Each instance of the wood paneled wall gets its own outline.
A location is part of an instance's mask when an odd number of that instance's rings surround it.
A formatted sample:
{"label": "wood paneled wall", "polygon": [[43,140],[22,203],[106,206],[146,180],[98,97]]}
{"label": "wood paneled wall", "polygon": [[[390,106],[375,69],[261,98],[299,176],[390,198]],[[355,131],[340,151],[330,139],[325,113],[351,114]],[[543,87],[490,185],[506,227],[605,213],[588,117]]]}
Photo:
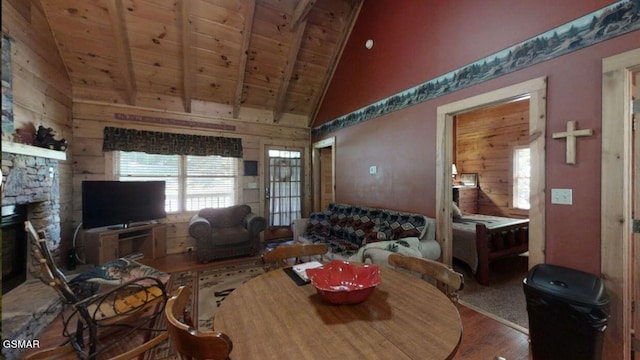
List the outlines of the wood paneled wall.
{"label": "wood paneled wall", "polygon": [[[310,132],[305,118],[284,118],[277,126],[264,119],[272,119],[272,114],[255,109],[241,108],[239,119],[224,119],[217,109],[220,105],[196,101],[194,106],[198,112],[214,115],[197,115],[167,111],[155,111],[149,108],[121,106],[94,102],[73,102],[72,89],[66,70],[59,57],[55,42],[38,1],[26,2],[2,0],[2,32],[12,38],[12,64],[15,128],[27,129],[43,125],[55,129],[59,136],[69,140],[67,160],[60,163],[60,179],[62,246],[63,250],[72,246],[75,227],[81,223],[81,181],[113,179],[111,157],[108,153],[102,153],[103,126],[116,126],[155,131],[190,133],[205,135],[239,137],[243,139],[244,159],[259,161],[259,176],[241,176],[241,201],[251,206],[254,212],[264,215],[264,172],[262,168],[265,146],[292,146],[310,149]],[[178,253],[193,245],[193,240],[188,235],[188,222],[193,213],[169,215],[167,219],[167,253]],[[114,113],[121,113],[162,119],[177,120],[178,124],[120,120],[115,118]],[[311,192],[306,188],[303,209],[310,209]],[[310,160],[305,162],[305,179],[310,178]],[[216,125],[221,125],[234,130],[217,130]],[[304,159],[311,159],[307,149]],[[81,233],[77,241],[81,246],[82,237]]]}
{"label": "wood paneled wall", "polygon": [[[269,146],[291,146],[305,148],[304,159],[310,159],[309,151],[310,145],[310,130],[306,128],[267,124],[248,121],[226,119],[176,112],[158,111],[144,108],[87,102],[74,102],[73,111],[74,174],[73,183],[74,218],[78,224],[81,220],[81,183],[85,180],[97,180],[114,179],[112,158],[111,154],[102,152],[103,131],[105,126],[131,128],[143,130],[241,138],[243,146],[243,160],[258,161],[258,176],[242,176],[244,165],[240,164],[239,170],[241,185],[240,202],[250,205],[255,213],[264,215],[264,147]],[[194,241],[188,234],[188,223],[194,212],[178,214],[169,214],[166,220],[167,225],[167,254],[185,252],[187,247],[194,246]],[[311,191],[306,187],[303,209],[310,209]],[[305,161],[304,179],[310,178],[310,161]],[[125,114],[130,118],[139,120],[119,120],[115,114]],[[225,126],[225,130],[214,130]]]}
{"label": "wood paneled wall", "polygon": [[[58,134],[56,138],[71,138],[71,125],[72,99],[71,84],[56,48],[55,42],[38,1],[22,1],[2,0],[2,32],[11,38],[11,64],[14,118],[14,128],[33,131],[40,125],[53,128]],[[67,150],[67,160],[59,162],[61,250],[71,247],[73,233],[71,184],[72,180],[72,162],[71,151]]]}
{"label": "wood paneled wall", "polygon": [[528,128],[529,120],[529,100],[523,100],[499,105],[462,114],[456,117],[456,128],[455,163],[459,173],[478,173],[478,213],[498,216],[521,217],[527,217],[528,213],[510,209],[512,161],[511,153],[514,146],[529,144]]}

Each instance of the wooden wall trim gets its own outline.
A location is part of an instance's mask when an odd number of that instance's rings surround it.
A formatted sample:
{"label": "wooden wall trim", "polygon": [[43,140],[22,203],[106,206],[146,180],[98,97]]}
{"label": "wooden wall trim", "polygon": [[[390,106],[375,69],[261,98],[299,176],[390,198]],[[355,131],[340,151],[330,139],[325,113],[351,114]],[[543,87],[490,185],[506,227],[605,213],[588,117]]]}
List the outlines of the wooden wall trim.
{"label": "wooden wall trim", "polygon": [[631,299],[631,243],[630,223],[632,219],[632,204],[631,163],[632,149],[630,95],[631,85],[631,72],[640,70],[640,48],[622,54],[603,59],[602,94],[602,101],[601,200],[601,271],[604,282],[611,299],[610,306],[610,316],[605,344],[623,344],[623,358],[629,358],[631,353]]}
{"label": "wooden wall trim", "polygon": [[544,262],[545,232],[545,154],[546,98],[546,77],[541,77],[437,107],[436,150],[436,217],[437,225],[436,238],[442,248],[442,261],[451,265],[452,259],[452,243],[451,214],[452,192],[451,169],[453,149],[453,118],[456,114],[528,96],[530,97],[529,130],[530,145],[532,157],[531,201],[529,237],[529,266]]}
{"label": "wooden wall trim", "polygon": [[311,176],[312,180],[312,207],[311,212],[322,211],[321,204],[322,191],[321,186],[321,179],[320,156],[321,158],[320,150],[324,148],[331,147],[331,182],[333,186],[331,194],[331,202],[335,201],[335,161],[336,149],[335,145],[336,139],[335,137],[331,137],[316,142],[312,144],[312,155],[311,159],[312,165],[312,172]]}
{"label": "wooden wall trim", "polygon": [[[116,118],[114,114],[127,114],[149,118],[156,117],[164,119],[174,119],[181,123],[170,126],[164,123],[153,124],[149,122],[139,123],[146,128],[158,128],[164,131],[182,132],[186,128],[191,129],[195,132],[205,132],[209,135],[237,135],[244,135],[261,136],[292,140],[300,140],[309,141],[310,129],[291,126],[266,124],[236,120],[231,120],[201,115],[156,110],[136,107],[81,101],[75,101],[73,107],[74,119],[91,120],[114,124],[125,123],[135,128],[135,121],[124,121]],[[212,124],[220,125],[218,130],[207,129]],[[226,128],[235,130],[223,130]]]}
{"label": "wooden wall trim", "polygon": [[269,181],[266,177],[268,162],[268,149],[277,149],[298,150],[302,152],[303,178],[302,184],[303,188],[302,193],[302,218],[307,217],[307,209],[311,209],[312,194],[311,187],[308,180],[311,179],[312,167],[310,159],[311,155],[310,147],[308,141],[304,142],[300,141],[283,141],[276,139],[261,139],[259,142],[259,158],[263,165],[259,167],[259,177],[262,181],[259,183],[260,203],[260,214],[267,214],[266,190]]}

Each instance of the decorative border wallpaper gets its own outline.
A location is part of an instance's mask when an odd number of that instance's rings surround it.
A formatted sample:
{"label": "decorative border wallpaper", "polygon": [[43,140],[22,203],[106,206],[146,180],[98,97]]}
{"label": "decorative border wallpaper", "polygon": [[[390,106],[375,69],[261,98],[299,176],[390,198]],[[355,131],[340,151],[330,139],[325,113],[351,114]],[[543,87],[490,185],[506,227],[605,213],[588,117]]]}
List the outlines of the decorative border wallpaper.
{"label": "decorative border wallpaper", "polygon": [[381,100],[312,129],[312,137],[319,137],[356,124],[381,116],[490,80],[598,43],[640,29],[640,0],[623,0],[589,14],[530,39],[479,60],[473,63]]}

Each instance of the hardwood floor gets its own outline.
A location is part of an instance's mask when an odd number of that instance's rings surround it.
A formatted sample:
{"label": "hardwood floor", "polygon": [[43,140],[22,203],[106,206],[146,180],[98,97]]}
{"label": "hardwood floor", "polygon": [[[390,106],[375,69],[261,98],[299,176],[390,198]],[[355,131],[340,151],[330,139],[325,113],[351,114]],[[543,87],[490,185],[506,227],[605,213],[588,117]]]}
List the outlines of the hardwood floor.
{"label": "hardwood floor", "polygon": [[458,308],[463,325],[463,334],[461,343],[458,351],[454,359],[458,360],[467,359],[490,359],[525,360],[530,359],[528,336],[522,332],[506,325],[474,310],[459,304]]}
{"label": "hardwood floor", "polygon": [[[509,360],[530,360],[528,337],[527,335],[498,321],[465,306],[457,305],[463,324],[463,334],[460,346],[454,359],[459,360],[471,359],[476,360],[491,360],[503,358]],[[197,263],[195,254],[170,255],[159,259],[143,262],[160,270],[168,273],[203,267],[211,266],[211,264],[201,264]],[[60,320],[56,320],[53,324],[46,329],[39,337],[41,347],[46,348],[62,342]],[[237,260],[227,260],[223,263],[231,263]]]}

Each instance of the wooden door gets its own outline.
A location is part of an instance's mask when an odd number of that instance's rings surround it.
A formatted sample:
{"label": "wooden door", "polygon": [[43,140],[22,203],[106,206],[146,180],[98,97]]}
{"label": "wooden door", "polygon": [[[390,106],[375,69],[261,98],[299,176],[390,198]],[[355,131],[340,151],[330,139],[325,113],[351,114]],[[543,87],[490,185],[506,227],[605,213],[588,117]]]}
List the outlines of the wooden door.
{"label": "wooden door", "polygon": [[636,353],[636,359],[640,350],[640,312],[638,308],[640,305],[640,200],[640,137],[638,128],[640,120],[640,71],[636,71],[632,78],[632,120],[634,124],[632,134],[633,138],[632,145],[633,146],[632,157],[633,164],[632,179],[633,204],[634,232],[631,236],[630,257],[631,280],[632,308],[632,343],[631,350]]}
{"label": "wooden door", "polygon": [[[640,145],[638,131],[633,130],[632,100],[634,95],[634,83],[636,88],[635,95],[637,100],[638,74],[640,70],[640,48],[603,59],[602,70],[602,124],[601,215],[602,236],[601,255],[601,270],[606,288],[611,300],[609,305],[610,315],[605,336],[603,353],[612,359],[630,359],[634,351],[638,351],[638,288],[640,277],[638,258],[640,249],[639,234],[632,232],[632,223],[640,218]],[[635,303],[636,311],[632,312]],[[635,114],[636,122],[639,115]]]}
{"label": "wooden door", "polygon": [[312,203],[313,203],[311,211],[317,212],[326,210],[330,202],[335,202],[335,158],[336,156],[335,137],[331,137],[320,141],[313,144],[312,149],[312,178],[313,184]]}

